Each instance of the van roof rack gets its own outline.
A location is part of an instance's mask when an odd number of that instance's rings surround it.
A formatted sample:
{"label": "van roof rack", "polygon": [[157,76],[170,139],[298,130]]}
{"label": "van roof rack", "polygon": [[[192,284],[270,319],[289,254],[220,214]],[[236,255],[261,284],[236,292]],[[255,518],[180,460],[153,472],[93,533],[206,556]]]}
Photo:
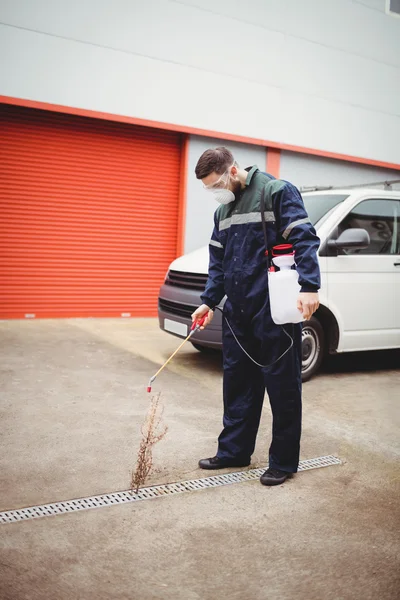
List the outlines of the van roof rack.
{"label": "van roof rack", "polygon": [[355,184],[343,186],[304,186],[300,187],[300,191],[302,192],[321,191],[325,191],[341,189],[354,189],[358,188],[379,186],[383,185],[385,190],[392,190],[392,184],[400,184],[400,179],[395,179],[393,180],[388,180],[375,182]]}

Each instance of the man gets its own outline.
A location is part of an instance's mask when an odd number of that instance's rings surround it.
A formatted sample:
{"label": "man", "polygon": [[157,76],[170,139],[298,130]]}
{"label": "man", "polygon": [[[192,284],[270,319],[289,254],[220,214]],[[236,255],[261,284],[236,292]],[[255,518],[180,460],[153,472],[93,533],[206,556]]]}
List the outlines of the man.
{"label": "man", "polygon": [[223,353],[224,363],[223,396],[224,403],[223,430],[218,439],[218,450],[216,456],[198,461],[202,469],[216,469],[248,466],[253,454],[266,387],[268,393],[273,417],[272,441],[269,452],[269,469],[260,477],[263,485],[279,485],[298,470],[301,428],[301,324],[277,325],[272,321],[269,302],[265,245],[261,217],[260,198],[263,191],[265,202],[265,217],[269,250],[277,244],[288,243],[293,245],[300,286],[298,305],[305,319],[309,319],[319,306],[318,294],[320,277],[317,255],[319,240],[305,210],[300,193],[293,185],[260,171],[256,166],[240,169],[229,149],[221,147],[205,151],[200,158],[195,169],[196,176],[221,204],[214,214],[214,228],[209,246],[210,258],[208,283],[201,297],[203,304],[192,314],[192,320],[198,320],[208,312],[204,327],[212,321],[214,309],[226,294],[223,323]]}

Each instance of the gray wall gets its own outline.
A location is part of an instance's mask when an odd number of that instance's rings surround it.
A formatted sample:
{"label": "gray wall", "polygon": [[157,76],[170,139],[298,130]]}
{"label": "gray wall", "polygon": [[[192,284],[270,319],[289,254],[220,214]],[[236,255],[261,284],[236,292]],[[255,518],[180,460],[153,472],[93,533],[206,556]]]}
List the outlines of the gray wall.
{"label": "gray wall", "polygon": [[201,182],[196,179],[194,172],[198,159],[205,150],[212,147],[225,146],[232,152],[239,165],[243,168],[256,164],[260,169],[265,171],[266,165],[266,149],[260,146],[253,146],[197,136],[190,136],[189,145],[189,161],[187,187],[187,195],[185,241],[185,253],[189,252],[207,244],[211,236],[213,225],[213,215],[218,205],[211,194],[203,189]]}
{"label": "gray wall", "polygon": [[400,164],[400,19],[385,15],[384,0],[247,0],[103,0],[0,0],[0,94],[15,97],[146,119],[216,132],[223,132],[262,140],[267,147],[266,140]]}
{"label": "gray wall", "polygon": [[[281,178],[290,181],[298,187],[325,186],[343,186],[357,184],[361,184],[400,179],[400,171],[383,169],[361,164],[298,153],[284,151],[281,153],[280,174]],[[400,185],[393,185],[393,189],[400,189]]]}

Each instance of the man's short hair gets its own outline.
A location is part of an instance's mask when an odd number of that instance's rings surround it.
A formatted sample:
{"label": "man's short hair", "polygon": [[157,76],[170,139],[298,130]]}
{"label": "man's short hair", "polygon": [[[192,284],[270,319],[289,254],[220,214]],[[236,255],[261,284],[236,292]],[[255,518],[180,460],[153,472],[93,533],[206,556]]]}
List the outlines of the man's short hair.
{"label": "man's short hair", "polygon": [[221,175],[231,166],[235,163],[234,158],[231,152],[226,147],[220,147],[213,149],[209,149],[204,152],[199,159],[195,168],[196,179],[202,179],[214,172]]}

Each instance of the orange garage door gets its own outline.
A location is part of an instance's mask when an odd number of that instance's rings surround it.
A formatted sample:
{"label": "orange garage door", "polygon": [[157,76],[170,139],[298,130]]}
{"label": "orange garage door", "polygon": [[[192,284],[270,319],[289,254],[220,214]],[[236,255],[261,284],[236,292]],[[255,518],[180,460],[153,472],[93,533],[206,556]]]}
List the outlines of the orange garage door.
{"label": "orange garage door", "polygon": [[0,318],[99,316],[154,316],[157,311],[158,290],[170,262],[177,256],[179,219],[179,195],[182,140],[179,134],[171,132],[39,110],[0,105],[0,213],[1,225],[0,248]]}

